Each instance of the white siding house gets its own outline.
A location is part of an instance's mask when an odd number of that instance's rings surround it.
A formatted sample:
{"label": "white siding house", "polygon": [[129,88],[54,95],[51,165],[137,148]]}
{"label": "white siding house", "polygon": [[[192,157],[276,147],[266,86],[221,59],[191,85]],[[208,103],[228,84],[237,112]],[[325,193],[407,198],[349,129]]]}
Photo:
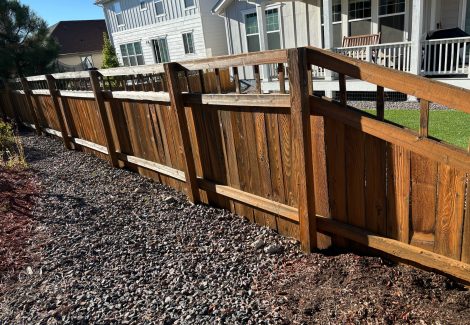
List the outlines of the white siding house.
{"label": "white siding house", "polygon": [[[462,30],[470,34],[470,0],[299,0],[295,1],[261,0],[219,0],[212,9],[213,14],[224,20],[227,30],[227,42],[230,55],[252,51],[305,46],[323,47],[353,57],[407,72],[432,77],[448,83],[470,88],[469,68],[470,38]],[[380,44],[351,47],[342,47],[344,37],[375,34],[381,33]],[[314,68],[313,73],[317,80],[316,89],[336,90],[338,83],[329,81],[335,77],[322,70]],[[461,37],[454,36],[437,40],[427,40],[428,32],[450,28],[460,28]],[[265,65],[262,70],[263,80],[269,82],[271,78],[276,78],[275,69]],[[251,71],[245,70],[245,78],[251,78]],[[363,85],[357,84],[358,90],[365,90]]]}
{"label": "white siding house", "polygon": [[227,54],[227,46],[224,22],[219,18],[211,14],[211,9],[215,4],[217,0],[97,0],[96,4],[102,6],[104,11],[109,33],[115,47],[121,65],[138,65],[187,60],[212,56]]}

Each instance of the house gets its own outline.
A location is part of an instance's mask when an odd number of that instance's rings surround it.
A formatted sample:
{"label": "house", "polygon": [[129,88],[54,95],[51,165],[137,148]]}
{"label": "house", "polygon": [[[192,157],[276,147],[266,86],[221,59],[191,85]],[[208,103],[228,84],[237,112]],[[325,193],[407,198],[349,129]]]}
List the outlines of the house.
{"label": "house", "polygon": [[61,21],[50,27],[50,35],[57,41],[60,46],[59,54],[56,65],[59,72],[72,71],[80,71],[92,68],[101,68],[102,64],[103,35],[106,31],[106,24],[104,20],[79,20],[75,21]]}
{"label": "house", "polygon": [[103,7],[110,36],[116,49],[117,54],[121,64],[125,66],[129,66],[187,60],[227,54],[226,35],[223,20],[210,13],[217,0],[97,0],[96,4]]}
{"label": "house", "polygon": [[[469,68],[470,39],[464,31],[470,34],[470,1],[466,0],[307,0],[300,1],[250,0],[219,0],[212,10],[214,14],[224,19],[227,32],[227,44],[230,54],[235,54],[261,50],[310,46],[326,48],[346,55],[410,73],[433,77],[445,82],[470,89]],[[314,66],[313,72],[317,90],[336,91],[339,83],[330,81],[336,77]],[[380,34],[380,43],[350,47],[343,47],[344,36]],[[262,68],[263,81],[268,82],[276,77],[276,69],[266,66]],[[370,86],[359,82],[348,86],[348,89],[360,91],[367,90]],[[439,32],[431,32],[451,28],[460,28]],[[251,76],[251,71],[245,71],[247,79]]]}

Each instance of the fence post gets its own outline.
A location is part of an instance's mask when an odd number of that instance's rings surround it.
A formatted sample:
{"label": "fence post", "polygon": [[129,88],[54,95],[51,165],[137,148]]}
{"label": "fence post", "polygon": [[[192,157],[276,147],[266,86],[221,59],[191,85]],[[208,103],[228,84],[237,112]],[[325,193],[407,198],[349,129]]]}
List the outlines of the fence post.
{"label": "fence post", "polygon": [[185,113],[185,109],[178,78],[178,70],[180,69],[180,65],[176,63],[166,63],[164,66],[171,104],[171,108],[175,111],[177,119],[177,127],[181,141],[182,148],[179,150],[185,164],[185,173],[187,188],[187,194],[191,202],[196,203],[200,202],[199,188],[197,184],[197,178],[195,164],[193,157],[192,149],[187,121]]}
{"label": "fence post", "polygon": [[45,75],[46,79],[51,98],[59,125],[64,145],[67,149],[71,149],[71,144],[69,135],[67,131],[67,126],[65,118],[60,106],[56,87],[55,78],[51,75]]}
{"label": "fence post", "polygon": [[24,93],[26,97],[28,109],[30,110],[36,130],[37,135],[41,135],[42,133],[38,118],[35,111],[32,100],[32,94],[28,84],[27,78],[23,77],[19,80],[21,80],[22,87],[24,91]]}
{"label": "fence post", "polygon": [[293,181],[298,191],[298,205],[300,229],[300,236],[301,246],[304,251],[310,252],[316,248],[317,243],[316,220],[314,189],[314,184],[310,119],[309,91],[308,87],[307,52],[307,48],[288,49],[289,83],[290,87],[292,148],[292,160],[294,163],[292,172],[293,176]]}
{"label": "fence post", "polygon": [[96,103],[98,107],[100,118],[104,133],[106,144],[107,144],[108,154],[110,158],[110,162],[113,167],[119,167],[119,162],[117,158],[115,147],[113,140],[110,123],[106,109],[105,102],[99,81],[99,77],[100,73],[95,70],[89,71],[90,80]]}

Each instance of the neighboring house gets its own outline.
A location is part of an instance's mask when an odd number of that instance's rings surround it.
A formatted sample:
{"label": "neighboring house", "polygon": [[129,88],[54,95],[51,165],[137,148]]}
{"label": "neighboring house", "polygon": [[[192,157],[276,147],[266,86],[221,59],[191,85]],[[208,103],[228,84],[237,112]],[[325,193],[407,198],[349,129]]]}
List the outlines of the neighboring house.
{"label": "neighboring house", "polygon": [[[435,77],[442,81],[470,88],[469,62],[470,38],[462,30],[470,34],[470,0],[305,0],[301,1],[249,0],[219,0],[212,10],[214,14],[223,18],[226,26],[229,54],[235,54],[263,50],[309,46],[323,47],[347,55],[411,73]],[[343,37],[381,33],[381,44],[342,48]],[[323,70],[314,68],[314,77],[318,79],[316,89],[337,90],[338,83],[329,81],[333,77]],[[425,40],[429,31],[459,27],[462,31],[450,31],[444,40]],[[264,66],[263,73],[264,81],[276,78],[275,70]],[[358,82],[356,91],[365,90],[366,85]],[[251,75],[251,71],[245,71],[248,79]]]}
{"label": "neighboring house", "polygon": [[86,70],[92,68],[101,68],[103,59],[102,57],[103,41],[103,33],[107,32],[105,20],[79,20],[77,21],[61,21],[50,27],[50,35],[57,41],[60,46],[59,56],[57,62],[57,70],[61,72],[70,71],[77,71]]}
{"label": "neighboring house", "polygon": [[217,0],[97,0],[96,4],[103,7],[108,28],[119,59],[122,65],[129,66],[187,60],[227,54],[227,44],[223,20],[210,13]]}

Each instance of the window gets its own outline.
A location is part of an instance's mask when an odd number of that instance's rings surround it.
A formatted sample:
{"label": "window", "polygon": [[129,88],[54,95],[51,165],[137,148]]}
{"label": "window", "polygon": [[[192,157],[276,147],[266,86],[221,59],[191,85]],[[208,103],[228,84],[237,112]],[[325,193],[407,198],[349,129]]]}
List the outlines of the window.
{"label": "window", "polygon": [[404,13],[405,9],[406,1],[404,0],[380,0],[379,7],[379,15],[386,15],[400,13]]}
{"label": "window", "polygon": [[168,46],[166,38],[158,38],[160,39],[153,40],[153,44],[156,63],[162,63],[169,62],[170,60],[168,49]]}
{"label": "window", "polygon": [[371,22],[371,0],[349,0],[349,12],[348,10],[349,18],[349,32],[350,36],[370,34],[372,25]]}
{"label": "window", "polygon": [[267,50],[281,49],[280,32],[279,13],[277,8],[273,9],[269,9],[265,11],[266,21],[267,43]]}
{"label": "window", "polygon": [[371,16],[371,1],[369,0],[363,1],[365,0],[349,0],[349,20],[361,19],[370,18]]}
{"label": "window", "polygon": [[184,0],[185,8],[194,7],[195,5],[194,0]]}
{"label": "window", "polygon": [[147,2],[145,1],[140,1],[140,9],[143,10],[147,10]]}
{"label": "window", "polygon": [[247,46],[248,52],[253,52],[258,51],[260,50],[259,31],[258,27],[257,14],[255,13],[250,13],[245,15],[245,27],[247,42]]}
{"label": "window", "polygon": [[332,22],[341,22],[342,18],[341,17],[341,0],[333,0],[332,5]]}
{"label": "window", "polygon": [[124,25],[124,21],[123,20],[121,6],[120,1],[118,1],[113,4],[113,10],[115,14],[118,25],[119,26]]}
{"label": "window", "polygon": [[406,0],[380,0],[379,5],[379,30],[381,33],[382,43],[398,42],[403,42],[405,35],[405,12]]}
{"label": "window", "polygon": [[144,60],[142,51],[141,44],[140,42],[134,42],[136,43],[132,43],[121,45],[120,44],[121,56],[122,54],[123,64],[126,66],[131,66],[142,65],[144,64]]}
{"label": "window", "polygon": [[159,15],[164,15],[165,13],[163,2],[163,0],[155,0],[155,6],[156,14]]}
{"label": "window", "polygon": [[185,54],[190,54],[195,53],[193,37],[193,33],[191,32],[187,33],[182,34],[184,46]]}
{"label": "window", "polygon": [[91,55],[87,56],[82,56],[80,57],[81,63],[83,67],[83,69],[87,70],[92,68],[94,67],[92,57]]}

